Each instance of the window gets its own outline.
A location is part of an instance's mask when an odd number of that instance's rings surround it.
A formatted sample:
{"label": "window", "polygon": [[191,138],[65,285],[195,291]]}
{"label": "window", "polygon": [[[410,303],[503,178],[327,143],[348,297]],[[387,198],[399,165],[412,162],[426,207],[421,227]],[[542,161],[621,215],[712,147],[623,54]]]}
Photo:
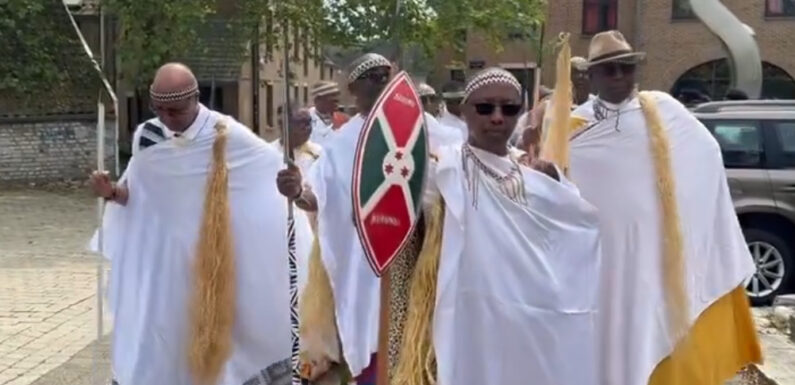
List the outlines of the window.
{"label": "window", "polygon": [[692,10],[691,4],[691,0],[673,0],[672,5],[672,19],[694,19],[695,15]]}
{"label": "window", "polygon": [[304,106],[307,106],[308,104],[309,99],[308,96],[308,86],[303,86],[303,102]]}
{"label": "window", "polygon": [[[692,68],[681,75],[672,88],[670,93],[685,103],[691,99],[723,100],[727,92],[731,87],[731,71],[727,59],[722,59],[704,63]],[[784,70],[779,67],[767,62],[763,62],[763,82],[761,99],[795,99],[795,80]],[[691,97],[687,95],[696,95]]]}
{"label": "window", "polygon": [[765,15],[769,17],[795,17],[795,0],[766,0]]}
{"label": "window", "polygon": [[466,81],[464,69],[453,69],[451,70],[450,71],[450,80],[455,81],[465,82]]}
{"label": "window", "polygon": [[320,78],[321,81],[325,80],[326,76],[326,70],[325,65],[321,65],[320,68],[319,74]]}
{"label": "window", "polygon": [[208,86],[200,86],[199,90],[200,92],[199,101],[206,106],[211,109],[218,111],[223,111],[223,99],[222,88],[215,86],[212,85]]}
{"label": "window", "polygon": [[308,78],[309,74],[309,58],[310,54],[308,42],[306,39],[303,42],[303,76]]}
{"label": "window", "polygon": [[720,146],[722,151],[724,164],[728,168],[756,168],[761,166],[762,154],[762,138],[758,122],[748,121],[734,121],[718,120],[711,122],[705,122],[710,128]]}
{"label": "window", "polygon": [[268,126],[274,127],[273,116],[273,106],[274,102],[273,91],[273,86],[270,84],[266,84],[266,121]]}
{"label": "window", "polygon": [[295,29],[294,27],[293,42],[293,56],[294,56],[293,60],[299,60],[300,56],[300,51],[301,47],[300,42],[301,35],[300,34],[300,30],[296,27]]}
{"label": "window", "polygon": [[592,35],[604,31],[616,29],[617,25],[618,9],[617,4],[618,0],[583,0],[583,7],[582,33],[586,35]]}
{"label": "window", "polygon": [[294,86],[293,89],[293,97],[292,101],[298,101],[299,99],[299,88],[298,86]]}
{"label": "window", "polygon": [[787,168],[795,168],[795,121],[782,121],[773,123],[774,130],[780,146],[782,158],[783,166]]}

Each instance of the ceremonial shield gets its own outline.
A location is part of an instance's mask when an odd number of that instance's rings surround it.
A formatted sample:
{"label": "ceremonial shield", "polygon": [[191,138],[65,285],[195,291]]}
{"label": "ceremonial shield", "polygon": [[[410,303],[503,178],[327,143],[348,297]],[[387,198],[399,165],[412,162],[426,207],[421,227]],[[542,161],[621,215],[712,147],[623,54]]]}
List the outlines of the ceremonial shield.
{"label": "ceremonial shield", "polygon": [[400,72],[387,86],[372,109],[360,135],[356,151],[352,188],[355,224],[366,256],[376,275],[380,277],[406,244],[419,216],[428,159],[427,135],[424,121],[422,105],[410,79],[405,72]]}

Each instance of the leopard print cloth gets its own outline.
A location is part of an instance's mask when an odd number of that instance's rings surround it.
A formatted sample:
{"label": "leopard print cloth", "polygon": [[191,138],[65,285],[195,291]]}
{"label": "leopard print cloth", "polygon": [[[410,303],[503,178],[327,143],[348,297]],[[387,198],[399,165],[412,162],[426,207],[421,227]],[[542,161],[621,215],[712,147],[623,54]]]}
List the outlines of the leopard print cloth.
{"label": "leopard print cloth", "polygon": [[424,222],[421,218],[410,237],[407,245],[392,264],[387,272],[390,276],[390,300],[391,304],[388,343],[388,359],[390,380],[393,375],[398,362],[409,300],[411,277],[417,262],[424,238]]}

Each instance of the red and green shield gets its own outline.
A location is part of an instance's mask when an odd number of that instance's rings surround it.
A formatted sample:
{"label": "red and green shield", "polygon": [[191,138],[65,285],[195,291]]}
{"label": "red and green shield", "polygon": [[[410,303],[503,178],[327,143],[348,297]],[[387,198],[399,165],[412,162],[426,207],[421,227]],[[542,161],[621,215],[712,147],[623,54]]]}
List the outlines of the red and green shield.
{"label": "red and green shield", "polygon": [[421,102],[406,72],[400,72],[387,86],[371,111],[360,135],[357,147],[353,175],[353,196],[354,218],[360,239],[367,258],[376,275],[380,277],[408,241],[420,214],[422,193],[428,159],[427,138]]}

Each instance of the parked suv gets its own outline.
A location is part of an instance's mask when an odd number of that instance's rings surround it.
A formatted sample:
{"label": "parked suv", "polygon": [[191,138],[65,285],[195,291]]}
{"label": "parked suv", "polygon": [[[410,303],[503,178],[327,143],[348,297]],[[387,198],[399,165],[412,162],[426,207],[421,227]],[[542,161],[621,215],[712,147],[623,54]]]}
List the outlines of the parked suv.
{"label": "parked suv", "polygon": [[732,197],[748,246],[757,268],[756,272],[747,283],[747,293],[755,305],[769,304],[774,297],[795,288],[795,211],[795,100],[789,101],[738,101],[705,103],[692,110],[717,139],[721,147]]}

